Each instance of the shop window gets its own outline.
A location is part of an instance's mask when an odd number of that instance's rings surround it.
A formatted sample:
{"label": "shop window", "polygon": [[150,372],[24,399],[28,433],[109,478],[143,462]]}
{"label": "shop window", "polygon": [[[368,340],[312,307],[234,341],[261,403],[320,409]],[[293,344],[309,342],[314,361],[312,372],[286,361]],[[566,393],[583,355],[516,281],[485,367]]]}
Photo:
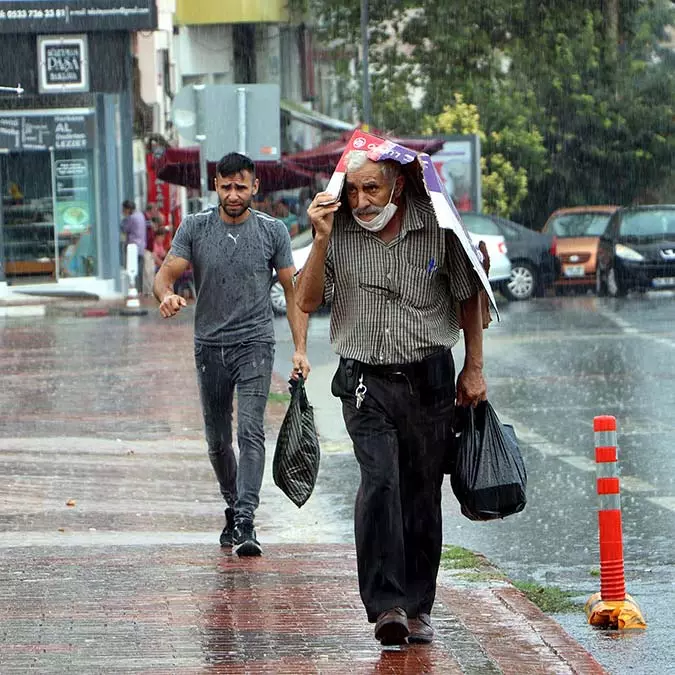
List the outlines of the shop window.
{"label": "shop window", "polygon": [[67,277],[94,276],[97,272],[96,239],[96,218],[93,167],[93,153],[89,151],[36,151],[0,155],[0,183],[2,189],[4,269],[7,282],[13,285],[53,281]]}

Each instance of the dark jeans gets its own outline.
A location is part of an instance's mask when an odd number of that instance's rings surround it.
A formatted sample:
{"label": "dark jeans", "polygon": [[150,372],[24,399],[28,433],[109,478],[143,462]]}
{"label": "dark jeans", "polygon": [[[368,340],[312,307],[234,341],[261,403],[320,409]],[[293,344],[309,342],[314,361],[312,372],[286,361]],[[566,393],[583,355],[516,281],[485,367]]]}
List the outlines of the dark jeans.
{"label": "dark jeans", "polygon": [[[372,367],[342,359],[333,381],[333,394],[341,398],[344,418],[361,472],[361,482],[357,493],[355,509],[355,533],[360,593],[370,622],[375,622],[379,613],[397,606],[404,608],[410,618],[430,612],[434,601],[442,544],[441,491],[444,457],[450,438],[455,395],[454,364],[449,351],[419,364],[408,364],[401,369]],[[367,392],[361,406],[357,410],[354,392],[362,373]]]}
{"label": "dark jeans", "polygon": [[[220,486],[221,493],[228,506],[235,508],[235,521],[252,520],[259,503],[259,494],[263,477],[265,458],[264,431],[264,413],[269,393],[274,356],[274,345],[265,343],[246,344],[234,347],[211,346],[195,343],[195,359],[209,456]],[[238,414],[237,425],[237,437],[239,452],[239,464],[234,452],[232,440],[233,398],[236,387],[237,394]]]}

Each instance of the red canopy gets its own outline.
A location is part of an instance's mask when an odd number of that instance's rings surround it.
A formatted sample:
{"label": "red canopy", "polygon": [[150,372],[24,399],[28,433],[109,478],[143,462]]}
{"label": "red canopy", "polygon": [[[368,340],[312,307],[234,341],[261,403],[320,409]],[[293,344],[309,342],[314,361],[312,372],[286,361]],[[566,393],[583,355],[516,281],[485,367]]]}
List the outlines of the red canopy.
{"label": "red canopy", "polygon": [[[155,166],[158,178],[166,182],[196,189],[200,189],[199,147],[189,147],[187,148],[168,148],[163,155],[155,160]],[[279,162],[271,161],[256,162],[256,174],[260,181],[263,192],[295,188],[313,185],[314,172],[294,166],[292,162],[283,159]],[[215,177],[217,162],[207,162],[208,185],[211,186]]]}
{"label": "red canopy", "polygon": [[[283,156],[280,161],[256,161],[256,173],[261,182],[262,191],[266,192],[314,185],[314,175],[320,171],[331,174],[334,170],[353,132],[345,132],[339,140],[329,142],[310,150]],[[158,178],[166,182],[193,188],[200,189],[199,147],[189,147],[187,148],[167,148],[163,155],[155,160],[155,166]],[[438,138],[387,138],[416,152],[434,153],[442,148],[445,140]],[[217,162],[208,162],[208,185],[212,185],[215,175]]]}
{"label": "red canopy", "polygon": [[[303,169],[332,173],[352,136],[353,131],[344,133],[339,140],[330,142],[313,149],[288,155],[284,158]],[[439,138],[398,138],[385,135],[373,130],[374,135],[382,136],[398,144],[417,152],[424,152],[428,154],[433,154],[442,148],[445,141]]]}

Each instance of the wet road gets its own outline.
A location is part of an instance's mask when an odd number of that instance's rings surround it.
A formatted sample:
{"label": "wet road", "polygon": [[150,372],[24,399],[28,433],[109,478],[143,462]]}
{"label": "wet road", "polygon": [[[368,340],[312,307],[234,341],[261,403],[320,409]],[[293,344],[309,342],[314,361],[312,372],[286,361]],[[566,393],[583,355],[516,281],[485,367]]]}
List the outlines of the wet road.
{"label": "wet road", "polygon": [[[583,613],[556,616],[563,626],[614,673],[630,668],[639,673],[671,673],[675,655],[669,616],[675,597],[675,414],[675,297],[669,294],[650,294],[617,300],[582,297],[546,298],[527,303],[500,304],[502,319],[486,331],[485,360],[490,400],[503,420],[513,423],[522,442],[529,475],[529,505],[523,513],[497,523],[473,523],[460,516],[447,484],[444,505],[444,540],[483,552],[515,579],[555,585],[577,593],[581,603],[599,589],[599,579],[591,572],[599,569],[595,483],[593,416],[601,414],[616,415],[618,427],[627,587],[639,603],[650,628],[644,633],[621,634],[599,632],[588,627]],[[326,391],[337,361],[327,346],[328,316],[313,319],[310,354],[314,369],[309,391],[326,447],[338,449],[349,445],[337,404]],[[353,462],[345,457],[341,475],[358,477]],[[283,343],[278,348],[278,359],[288,358]],[[454,357],[461,364],[461,348]],[[285,332],[280,320],[278,334]]]}
{"label": "wet road", "polygon": [[[475,524],[461,517],[447,484],[444,503],[445,540],[484,552],[515,579],[533,580],[574,590],[582,601],[599,588],[599,581],[590,571],[598,566],[592,423],[594,414],[613,414],[618,417],[628,589],[639,602],[650,626],[646,632],[618,636],[589,629],[582,612],[556,618],[612,672],[668,673],[675,658],[667,612],[675,601],[674,518],[675,502],[673,433],[675,392],[675,298],[671,295],[649,295],[617,301],[590,298],[548,298],[529,303],[502,305],[502,319],[486,332],[486,371],[491,401],[504,420],[513,422],[521,439],[529,473],[529,505],[523,513],[499,523]],[[41,458],[30,483],[6,478],[4,499],[25,501],[29,491],[35,502],[23,519],[0,522],[6,545],[22,545],[11,537],[26,539],[26,531],[54,532],[56,503],[47,499],[50,472],[73,477],[73,489],[95,500],[97,485],[78,486],[75,481],[96,451],[120,455],[120,469],[109,478],[119,497],[117,522],[107,523],[94,512],[71,515],[72,540],[92,538],[92,528],[103,543],[106,530],[129,531],[143,512],[145,495],[125,493],[125,473],[135,460],[128,447],[135,447],[138,461],[144,453],[165,453],[188,482],[195,471],[203,478],[210,470],[205,458],[191,351],[191,312],[164,323],[155,315],[128,318],[7,320],[0,324],[0,356],[4,385],[0,393],[0,439],[27,439],[2,443],[2,456],[9,464],[29,448]],[[328,393],[336,359],[328,344],[328,316],[316,316],[310,324],[310,357],[315,367],[308,387],[322,438],[323,456],[318,490],[308,506],[294,515],[308,519],[300,535],[307,541],[351,541],[351,511],[358,475],[336,401]],[[189,516],[171,514],[168,480],[158,475],[157,484],[147,487],[162,503],[156,529],[179,528],[187,540],[207,541],[220,522],[213,493],[198,494]],[[278,495],[263,495],[262,530],[268,542],[291,535],[273,525],[280,517]],[[291,348],[284,319],[277,320],[277,370],[287,373]],[[73,460],[62,458],[59,448],[65,437]]]}

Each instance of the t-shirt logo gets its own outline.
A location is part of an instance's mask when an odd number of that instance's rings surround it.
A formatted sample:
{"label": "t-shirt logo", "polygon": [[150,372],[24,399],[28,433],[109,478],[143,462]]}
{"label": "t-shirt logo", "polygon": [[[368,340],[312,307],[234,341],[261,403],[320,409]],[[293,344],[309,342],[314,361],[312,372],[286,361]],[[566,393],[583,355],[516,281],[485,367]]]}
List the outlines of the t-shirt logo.
{"label": "t-shirt logo", "polygon": [[237,241],[240,235],[238,235],[234,236],[233,234],[229,233],[226,235],[233,240],[236,246],[237,242]]}

